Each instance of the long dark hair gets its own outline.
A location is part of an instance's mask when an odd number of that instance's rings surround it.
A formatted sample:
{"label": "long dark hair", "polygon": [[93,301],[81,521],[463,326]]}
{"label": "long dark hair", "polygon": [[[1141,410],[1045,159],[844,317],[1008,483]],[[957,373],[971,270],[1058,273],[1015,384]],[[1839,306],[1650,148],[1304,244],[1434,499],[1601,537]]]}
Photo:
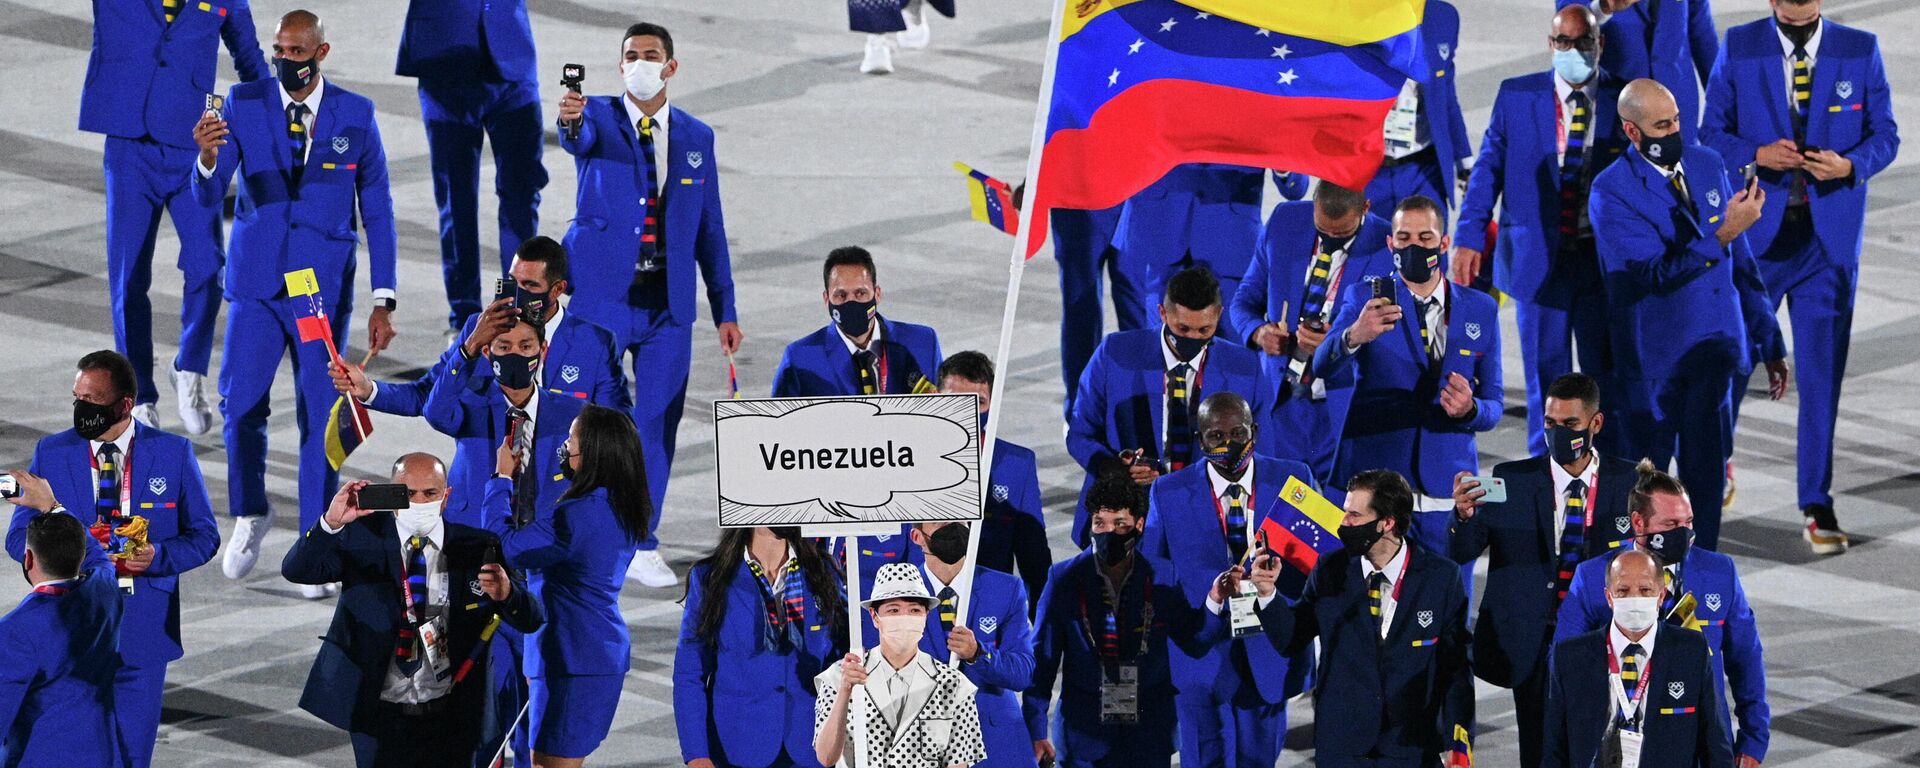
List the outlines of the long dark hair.
{"label": "long dark hair", "polygon": [[[705,645],[715,645],[728,608],[727,588],[736,575],[755,530],[750,527],[723,530],[714,551],[695,563],[695,568],[707,567],[702,580],[703,601],[698,610],[695,634]],[[831,631],[844,626],[846,606],[844,594],[836,576],[838,570],[825,551],[811,539],[801,536],[798,527],[772,527],[771,531],[791,547],[822,618],[821,626]]]}
{"label": "long dark hair", "polygon": [[653,514],[645,470],[645,461],[636,428],[629,415],[622,411],[589,404],[584,406],[576,420],[578,427],[578,443],[575,447],[581,457],[581,464],[562,500],[580,498],[599,488],[607,489],[610,503],[621,526],[632,539],[645,539]]}

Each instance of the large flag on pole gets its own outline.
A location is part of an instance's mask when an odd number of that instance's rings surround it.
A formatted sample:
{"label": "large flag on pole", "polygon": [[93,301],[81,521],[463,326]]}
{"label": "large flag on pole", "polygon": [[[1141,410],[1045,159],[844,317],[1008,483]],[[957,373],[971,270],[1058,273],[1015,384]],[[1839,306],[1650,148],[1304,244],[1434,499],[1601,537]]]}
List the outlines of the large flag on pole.
{"label": "large flag on pole", "polygon": [[[322,304],[315,274],[311,268],[284,274],[287,293],[294,306],[297,327],[301,343],[321,341],[325,344],[331,363],[335,365],[344,365],[333,339],[333,331]],[[373,430],[370,414],[364,406],[355,399],[341,395],[331,407],[324,433],[326,455],[332,468],[339,471],[350,454],[370,436]]]}
{"label": "large flag on pole", "polygon": [[1382,123],[1419,55],[1418,29],[1425,0],[1065,0],[1058,34],[1047,121],[1038,180],[1031,190],[1036,223],[1027,230],[1029,256],[1046,240],[1045,214],[1051,208],[1103,209],[1121,203],[1180,163],[1209,162],[1284,169],[1309,174],[1352,189],[1362,189],[1376,171],[1384,153]]}

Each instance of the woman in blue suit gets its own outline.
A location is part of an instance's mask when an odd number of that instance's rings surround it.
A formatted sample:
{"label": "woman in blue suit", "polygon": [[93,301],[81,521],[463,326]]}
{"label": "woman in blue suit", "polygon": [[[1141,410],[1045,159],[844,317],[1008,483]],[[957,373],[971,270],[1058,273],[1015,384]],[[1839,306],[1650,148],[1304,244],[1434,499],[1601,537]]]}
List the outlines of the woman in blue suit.
{"label": "woman in blue suit", "polygon": [[623,576],[647,530],[651,510],[639,437],[628,414],[587,404],[573,422],[559,464],[571,484],[554,507],[537,509],[533,522],[511,529],[514,478],[521,461],[507,439],[497,454],[497,473],[487,484],[484,522],[499,537],[508,564],[530,571],[529,588],[547,610],[549,624],[528,635],[523,671],[529,679],[528,717],[534,765],[540,768],[578,768],[608,734],[630,660],[630,636],[617,604]]}
{"label": "woman in blue suit", "polygon": [[[673,673],[673,705],[683,761],[690,768],[733,766],[741,768],[820,768],[813,749],[814,677],[846,652],[846,599],[836,566],[823,549],[791,527],[724,530],[713,553],[696,563],[690,573]],[[754,728],[720,728],[721,721],[755,724]]]}

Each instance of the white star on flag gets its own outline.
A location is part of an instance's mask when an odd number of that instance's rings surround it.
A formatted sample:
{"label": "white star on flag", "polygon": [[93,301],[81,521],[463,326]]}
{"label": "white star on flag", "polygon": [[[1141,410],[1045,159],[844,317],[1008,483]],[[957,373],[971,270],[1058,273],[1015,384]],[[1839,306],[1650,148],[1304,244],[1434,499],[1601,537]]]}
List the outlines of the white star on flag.
{"label": "white star on flag", "polygon": [[1130,55],[1137,54],[1144,44],[1144,39],[1137,39],[1133,43],[1128,46],[1128,54]]}
{"label": "white star on flag", "polygon": [[1259,28],[1255,31],[1256,36],[1264,37],[1268,37],[1271,35],[1271,31],[1267,29],[1263,28]]}
{"label": "white star on flag", "polygon": [[1290,48],[1284,44],[1282,46],[1274,47],[1272,56],[1285,59],[1291,52]]}
{"label": "white star on flag", "polygon": [[1118,69],[1114,69],[1108,77],[1108,83],[1110,87],[1116,85],[1120,72]]}
{"label": "white star on flag", "polygon": [[1169,31],[1175,26],[1177,25],[1177,20],[1170,18],[1160,25],[1160,31],[1164,32]]}
{"label": "white star on flag", "polygon": [[1196,14],[1195,19],[1199,20],[1210,19],[1212,14],[1208,12],[1200,12]]}
{"label": "white star on flag", "polygon": [[1293,68],[1279,73],[1279,84],[1286,85],[1290,85],[1298,77]]}

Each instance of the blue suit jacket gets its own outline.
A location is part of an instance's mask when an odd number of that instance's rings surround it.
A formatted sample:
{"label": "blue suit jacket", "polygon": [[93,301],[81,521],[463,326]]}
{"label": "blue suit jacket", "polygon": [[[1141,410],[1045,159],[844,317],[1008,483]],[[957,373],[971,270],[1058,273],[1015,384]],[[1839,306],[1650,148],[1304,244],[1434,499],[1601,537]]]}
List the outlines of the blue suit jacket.
{"label": "blue suit jacket", "polygon": [[[1812,76],[1806,138],[1809,145],[1838,152],[1853,161],[1853,177],[1820,182],[1808,176],[1807,192],[1817,235],[1834,265],[1851,276],[1857,273],[1866,207],[1867,180],[1891,164],[1900,145],[1884,68],[1875,35],[1823,19],[1820,44]],[[1759,146],[1794,137],[1792,111],[1786,92],[1783,52],[1774,20],[1770,18],[1730,28],[1708,84],[1708,107],[1702,126],[1701,139],[1735,168],[1753,162]],[[1762,217],[1745,234],[1756,253],[1764,253],[1772,243],[1782,222],[1793,173],[1760,168],[1757,174],[1768,196]]]}
{"label": "blue suit jacket", "polygon": [[[1552,585],[1557,577],[1559,541],[1554,531],[1561,501],[1547,456],[1538,456],[1495,465],[1491,473],[1507,482],[1507,501],[1484,504],[1473,517],[1462,522],[1451,514],[1450,559],[1465,564],[1492,550],[1474,635],[1474,671],[1479,678],[1503,687],[1517,687],[1526,679],[1549,646],[1548,628],[1555,606]],[[1618,547],[1631,535],[1628,498],[1637,476],[1634,462],[1601,456],[1593,508],[1593,522],[1582,547],[1582,559],[1597,557]]]}
{"label": "blue suit jacket", "polygon": [[[1719,47],[1709,0],[1643,0],[1632,7],[1612,15],[1600,29],[1607,42],[1599,60],[1599,67],[1624,81],[1647,77],[1657,80],[1674,95],[1680,111],[1683,134],[1694,139],[1701,107],[1699,89],[1708,77]],[[1576,5],[1587,6],[1590,0],[1556,0],[1556,9]]]}
{"label": "blue suit jacket", "polygon": [[630,635],[618,603],[620,588],[638,543],[621,526],[604,487],[553,505],[541,504],[533,522],[519,529],[510,528],[513,481],[500,477],[486,483],[485,527],[499,536],[507,564],[530,571],[530,590],[543,606],[549,623],[527,635],[523,671],[529,678],[551,675],[623,675],[629,670],[631,658]]}
{"label": "blue suit jacket", "polygon": [[[1242,679],[1231,656],[1242,652],[1252,673],[1251,686],[1264,702],[1277,704],[1302,691],[1312,660],[1303,652],[1287,655],[1262,637],[1232,638],[1205,608],[1214,580],[1233,565],[1205,461],[1161,478],[1150,487],[1148,516],[1137,551],[1149,562],[1156,586],[1178,591],[1182,616],[1169,617],[1177,626],[1192,627],[1195,634],[1175,633],[1175,650],[1170,651],[1170,668],[1175,687],[1188,694],[1210,692],[1220,699],[1230,699],[1247,680]],[[1318,489],[1310,470],[1300,462],[1256,455],[1250,511],[1256,531],[1272,512],[1287,477],[1296,477]],[[1283,571],[1280,594],[1289,598],[1299,596],[1302,582],[1292,570]]]}
{"label": "blue suit jacket", "polygon": [[1128,199],[1123,207],[1114,237],[1114,247],[1140,260],[1147,270],[1146,297],[1156,302],[1174,266],[1191,253],[1195,261],[1210,265],[1216,274],[1232,279],[1243,273],[1253,250],[1264,211],[1262,200],[1267,172],[1256,168],[1215,164],[1182,164],[1168,171],[1162,178]]}
{"label": "blue suit jacket", "polygon": [[70,590],[60,594],[29,592],[13,610],[0,619],[0,721],[6,729],[4,743],[0,745],[0,766],[119,765],[121,754],[111,692],[120,661],[117,651],[121,606],[112,563],[89,538],[79,580],[60,585]]}
{"label": "blue suit jacket", "polygon": [[[845,633],[838,627],[824,625],[817,599],[803,582],[803,643],[785,654],[766,647],[763,635],[767,620],[761,585],[743,561],[723,594],[705,592],[708,564],[696,565],[688,575],[688,588],[673,669],[673,710],[683,763],[707,757],[717,765],[770,765],[783,750],[800,766],[817,766],[813,751],[814,677],[844,654]],[[697,635],[700,613],[706,600],[726,600],[726,614],[716,637],[709,644]],[[731,724],[749,724],[753,727],[722,727]],[[788,578],[804,578],[803,574],[790,574]]]}
{"label": "blue suit jacket", "polygon": [[[1456,86],[1458,73],[1454,58],[1458,47],[1460,21],[1457,9],[1445,0],[1432,0],[1426,4],[1420,32],[1424,45],[1425,69],[1420,70],[1420,91],[1431,142],[1442,171],[1443,205],[1454,205],[1456,168],[1473,154],[1473,148],[1466,130]],[[1380,216],[1390,218],[1391,211],[1379,211]]]}
{"label": "blue suit jacket", "polygon": [[[375,513],[330,534],[317,523],[296,540],[283,559],[282,575],[293,583],[307,584],[342,583],[340,597],[299,702],[302,709],[343,730],[366,732],[390,713],[379,703],[404,617],[402,545],[392,514]],[[442,538],[448,597],[446,633],[447,653],[455,669],[472,657],[476,668],[447,694],[456,720],[482,723],[481,744],[498,736],[501,724],[482,715],[491,711],[495,689],[488,668],[492,653],[475,651],[488,620],[497,612],[504,623],[523,632],[533,632],[544,623],[544,613],[520,574],[509,574],[514,584],[506,602],[497,605],[476,586],[487,550],[498,542],[489,531],[450,522],[444,524]]]}
{"label": "blue suit jacket", "polygon": [[203,206],[219,205],[237,168],[241,175],[225,275],[225,298],[265,300],[284,294],[286,272],[312,267],[327,307],[351,288],[358,242],[356,224],[364,224],[373,289],[395,289],[397,240],[385,156],[371,101],[328,80],[313,127],[311,144],[301,182],[293,184],[281,87],[276,79],[237,84],[230,89],[225,110],[230,133],[211,177],[203,178],[196,169],[189,169],[195,199]]}
{"label": "blue suit jacket", "polygon": [[[1735,763],[1716,695],[1710,692],[1720,682],[1709,665],[1710,650],[1699,633],[1658,624],[1648,672],[1650,676],[1641,730],[1644,738],[1639,764],[1645,768],[1731,768]],[[1610,718],[1606,714],[1613,697],[1609,684],[1609,629],[1604,627],[1557,642],[1553,650],[1546,710],[1542,765],[1546,768],[1583,768],[1594,764]]]}
{"label": "blue suit jacket", "polygon": [[[1315,353],[1314,372],[1331,380],[1348,373],[1342,368],[1353,367],[1354,393],[1335,462],[1332,485],[1344,488],[1346,479],[1363,470],[1383,468],[1401,473],[1418,493],[1438,497],[1450,496],[1454,475],[1478,467],[1475,433],[1491,430],[1502,416],[1503,388],[1497,303],[1484,293],[1443,280],[1443,289],[1448,291],[1446,350],[1440,370],[1434,373],[1420,337],[1418,304],[1402,279],[1391,275],[1397,300],[1404,313],[1399,324],[1349,355],[1342,339],[1372,295],[1367,281],[1355,281],[1346,289],[1326,342]],[[1439,397],[1451,372],[1464,376],[1473,390],[1476,409],[1460,420],[1447,416]]]}
{"label": "blue suit jacket", "polygon": [[247,0],[214,0],[184,3],[171,24],[164,19],[161,2],[145,0],[93,0],[93,39],[81,101],[79,129],[132,140],[148,136],[163,144],[184,149],[197,147],[191,134],[205,108],[205,96],[214,92],[218,49],[224,41],[241,81],[263,80],[272,76],[258,42]]}
{"label": "blue suit jacket", "polygon": [[[626,306],[628,286],[638,260],[645,209],[644,168],[639,159],[636,129],[615,97],[589,97],[577,139],[561,130],[561,147],[575,158],[578,181],[576,215],[564,239],[575,274],[603,277],[576,282],[572,310],[605,321],[616,308]],[[668,166],[659,170],[664,219],[657,230],[665,248],[669,310],[673,324],[690,326],[696,318],[695,269],[704,281],[715,323],[735,322],[734,288],[719,187],[719,175],[712,128],[677,107],[670,107]]]}
{"label": "blue suit jacket", "polygon": [[1784,344],[1751,251],[1743,235],[1722,247],[1715,234],[1733,194],[1720,155],[1701,145],[1688,145],[1681,161],[1695,213],[1678,206],[1667,178],[1634,148],[1595,179],[1588,203],[1608,296],[1616,377],[1627,381],[1689,376],[1715,376],[1750,371],[1755,354],[1766,360],[1784,357]]}
{"label": "blue suit jacket", "polygon": [[[1171,755],[1175,750],[1176,717],[1169,659],[1170,620],[1193,619],[1179,590],[1153,586],[1152,563],[1137,555],[1122,590],[1122,662],[1138,665],[1139,721],[1125,726],[1101,723],[1101,689],[1106,674],[1094,638],[1104,631],[1105,582],[1096,555],[1087,549],[1053,566],[1039,600],[1035,631],[1035,670],[1033,684],[1024,695],[1024,709],[1030,731],[1045,733],[1049,710],[1054,710],[1052,736],[1063,763],[1094,762],[1112,753],[1116,743],[1126,738],[1126,748],[1152,755]],[[1144,624],[1146,637],[1137,657],[1132,649]],[[1058,708],[1052,707],[1056,679],[1062,684]]]}
{"label": "blue suit jacket", "polygon": [[[830,324],[787,345],[773,377],[772,397],[826,397],[859,395],[860,391],[852,356],[835,325]],[[881,337],[887,357],[886,376],[882,386],[884,395],[912,393],[914,373],[924,377],[931,383],[943,358],[937,335],[931,327],[890,320],[881,316]]]}
{"label": "blue suit jacket", "polygon": [[[1559,100],[1553,72],[1541,72],[1508,79],[1501,84],[1459,214],[1454,236],[1455,244],[1493,254],[1495,287],[1523,301],[1539,303],[1554,284],[1579,275],[1597,275],[1598,265],[1562,263],[1560,222],[1562,202],[1559,115],[1566,108]],[[1621,155],[1627,145],[1617,113],[1617,97],[1624,83],[1602,73],[1593,87],[1584,173],[1589,181]],[[1498,242],[1487,242],[1485,235],[1497,202],[1500,206]]]}
{"label": "blue suit jacket", "polygon": [[[423,414],[431,426],[456,440],[456,452],[449,473],[450,495],[445,512],[447,520],[480,528],[485,487],[496,468],[496,452],[508,433],[508,403],[492,378],[490,363],[485,357],[467,361],[457,344],[442,356],[443,373],[436,376]],[[569,485],[562,477],[555,453],[566,440],[572,423],[582,408],[583,400],[541,389],[534,394],[540,398],[531,457],[525,459],[536,462],[533,475],[541,481],[536,506],[543,511],[556,504]]]}
{"label": "blue suit jacket", "polygon": [[[135,594],[121,598],[124,616],[121,622],[122,655],[128,665],[155,668],[182,657],[179,576],[209,561],[220,545],[220,535],[192,443],[185,438],[135,423],[129,450],[131,457],[131,514],[148,518],[150,542],[156,546],[155,557],[146,574],[135,577]],[[36,448],[30,471],[47,479],[54,493],[87,526],[95,521],[91,447],[71,429],[42,438]],[[17,561],[24,561],[28,525],[40,511],[17,506],[7,532],[6,551]]]}
{"label": "blue suit jacket", "polygon": [[1456,563],[1409,542],[1403,581],[1395,587],[1399,599],[1385,639],[1379,637],[1377,620],[1368,613],[1367,590],[1360,559],[1341,552],[1322,557],[1309,578],[1305,592],[1297,602],[1276,599],[1259,613],[1269,641],[1289,654],[1305,651],[1316,637],[1322,642],[1315,692],[1316,748],[1324,753],[1358,757],[1372,753],[1406,760],[1450,749],[1455,725],[1473,729],[1474,699],[1466,616],[1467,598]]}
{"label": "blue suit jacket", "polygon": [[[1705,637],[1714,674],[1711,679],[1719,699],[1717,713],[1723,728],[1732,728],[1721,680],[1731,685],[1733,697],[1732,717],[1739,722],[1734,752],[1764,761],[1770,740],[1770,709],[1766,700],[1766,676],[1763,650],[1756,623],[1731,557],[1699,548],[1690,548],[1681,567],[1682,586],[1696,598],[1695,617],[1704,623],[1700,631]],[[1606,627],[1612,616],[1605,592],[1606,569],[1613,559],[1613,554],[1587,561],[1577,568],[1569,595],[1560,608],[1554,640],[1558,642],[1583,632]],[[1657,642],[1654,657],[1657,665],[1665,638],[1664,634]]]}
{"label": "blue suit jacket", "polygon": [[[1021,694],[1032,684],[1035,660],[1032,629],[1028,614],[1029,601],[1021,581],[1008,574],[976,565],[966,624],[982,647],[981,654],[973,663],[962,663],[961,669],[977,688],[977,702],[988,759],[974,765],[994,768],[1037,765],[1033,758],[1032,741],[1046,738],[1045,729],[1030,730],[1022,712]],[[919,648],[943,664],[949,659],[946,630],[941,626],[937,610],[927,613],[927,627]],[[928,578],[928,590],[935,590]]]}
{"label": "blue suit jacket", "polygon": [[[981,566],[994,570],[1019,575],[1030,601],[1038,599],[1053,561],[1048,542],[1035,454],[1033,450],[996,438],[981,534],[981,540],[976,557]],[[1034,615],[1031,604],[1028,616]]]}
{"label": "blue suit jacket", "polygon": [[406,77],[472,77],[475,73],[496,72],[500,80],[526,84],[538,83],[535,48],[524,0],[413,0],[409,4],[401,38],[395,74]]}
{"label": "blue suit jacket", "polygon": [[[632,399],[611,332],[573,313],[566,313],[556,328],[548,328],[549,342],[542,374],[553,381],[543,382],[547,391],[623,411],[631,410]],[[445,370],[444,357],[427,372],[411,382],[380,382],[367,408],[381,412],[410,417],[422,416],[436,376]],[[463,339],[472,332],[479,316],[473,315],[457,338]]]}

